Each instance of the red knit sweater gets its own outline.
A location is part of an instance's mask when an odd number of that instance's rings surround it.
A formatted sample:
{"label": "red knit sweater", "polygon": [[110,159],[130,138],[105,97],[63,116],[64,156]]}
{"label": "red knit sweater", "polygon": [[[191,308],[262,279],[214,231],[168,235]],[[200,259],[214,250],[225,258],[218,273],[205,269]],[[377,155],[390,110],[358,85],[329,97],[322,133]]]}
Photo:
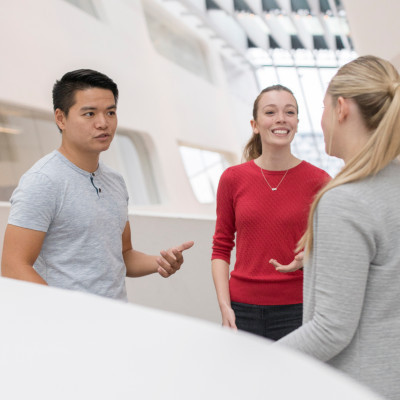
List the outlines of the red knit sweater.
{"label": "red knit sweater", "polygon": [[[260,305],[278,305],[302,303],[302,286],[303,274],[302,270],[285,274],[276,271],[269,261],[272,257],[284,265],[293,261],[295,248],[306,228],[309,208],[316,193],[330,178],[326,172],[304,161],[294,168],[290,169],[276,191],[271,191],[254,160],[227,169],[222,175],[219,184],[217,196],[217,218],[213,244],[212,259],[221,259],[229,263],[236,231],[236,262],[229,281],[231,301]],[[271,187],[276,187],[286,172],[262,170]]]}

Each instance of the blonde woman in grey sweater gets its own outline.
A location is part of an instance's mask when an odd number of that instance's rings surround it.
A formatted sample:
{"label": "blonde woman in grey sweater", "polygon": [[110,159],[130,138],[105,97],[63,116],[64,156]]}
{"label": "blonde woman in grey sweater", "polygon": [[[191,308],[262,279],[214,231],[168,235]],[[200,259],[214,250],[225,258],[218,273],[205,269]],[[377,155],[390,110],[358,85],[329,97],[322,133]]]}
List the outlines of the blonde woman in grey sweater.
{"label": "blonde woman in grey sweater", "polygon": [[299,249],[305,247],[306,259],[304,270],[304,306],[302,326],[278,342],[304,352],[341,370],[390,399],[400,399],[400,164],[397,158],[400,153],[400,77],[395,68],[387,61],[371,56],[365,56],[348,63],[339,70],[330,83],[324,101],[324,112],[321,120],[327,153],[343,159],[346,165],[337,176],[325,186],[317,196],[312,206],[307,230],[299,244]]}

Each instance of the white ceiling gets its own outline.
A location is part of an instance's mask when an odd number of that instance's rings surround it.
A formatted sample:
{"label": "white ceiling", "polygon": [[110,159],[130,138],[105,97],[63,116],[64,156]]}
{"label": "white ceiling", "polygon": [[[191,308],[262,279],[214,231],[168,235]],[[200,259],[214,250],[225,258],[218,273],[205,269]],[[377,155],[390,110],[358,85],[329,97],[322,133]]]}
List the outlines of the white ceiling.
{"label": "white ceiling", "polygon": [[398,68],[400,68],[400,1],[396,0],[341,0],[345,8],[350,29],[350,33],[356,52],[360,55],[372,54],[386,59],[390,61]]}

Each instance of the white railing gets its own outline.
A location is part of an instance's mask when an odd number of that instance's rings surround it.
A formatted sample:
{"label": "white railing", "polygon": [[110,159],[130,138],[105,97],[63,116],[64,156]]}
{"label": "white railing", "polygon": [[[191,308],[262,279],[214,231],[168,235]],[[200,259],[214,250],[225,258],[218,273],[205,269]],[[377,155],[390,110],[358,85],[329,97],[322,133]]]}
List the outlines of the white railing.
{"label": "white railing", "polygon": [[[185,262],[179,272],[167,279],[162,278],[159,274],[140,278],[127,279],[128,298],[130,302],[177,313],[214,322],[220,323],[219,311],[211,274],[211,269],[210,265],[212,237],[215,223],[215,219],[195,216],[166,215],[145,213],[130,214],[130,219],[132,234],[132,244],[135,249],[152,254],[158,254],[160,250],[166,249],[189,240],[195,241],[195,246],[184,253]],[[0,202],[0,258],[2,251],[4,232],[7,222],[10,204],[6,202]]]}

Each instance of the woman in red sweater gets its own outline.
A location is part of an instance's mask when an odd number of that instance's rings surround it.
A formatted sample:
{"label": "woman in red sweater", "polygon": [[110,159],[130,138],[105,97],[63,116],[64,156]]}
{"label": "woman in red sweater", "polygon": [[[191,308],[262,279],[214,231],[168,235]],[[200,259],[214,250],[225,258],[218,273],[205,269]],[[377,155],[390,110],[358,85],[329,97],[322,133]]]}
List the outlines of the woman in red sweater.
{"label": "woman in red sweater", "polygon": [[[212,272],[224,326],[244,330],[276,341],[300,326],[302,321],[302,289],[303,275],[300,258],[294,259],[294,250],[306,227],[309,208],[315,195],[330,178],[326,172],[293,156],[290,146],[298,127],[298,106],[292,92],[281,84],[265,88],[254,101],[252,126],[253,134],[244,151],[245,163],[229,168],[222,174],[217,192],[217,220],[213,241]],[[235,244],[236,233],[236,262],[229,280],[229,268],[231,252]],[[280,264],[276,260],[294,271],[285,274],[279,272]]]}

